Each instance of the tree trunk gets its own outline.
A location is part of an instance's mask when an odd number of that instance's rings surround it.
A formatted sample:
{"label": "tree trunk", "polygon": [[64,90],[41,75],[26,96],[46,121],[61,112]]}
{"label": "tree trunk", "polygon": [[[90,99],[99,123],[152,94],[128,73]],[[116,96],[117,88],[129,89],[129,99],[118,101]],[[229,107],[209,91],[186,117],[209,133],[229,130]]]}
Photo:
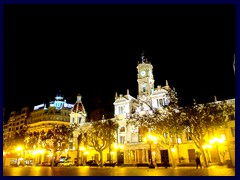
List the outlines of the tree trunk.
{"label": "tree trunk", "polygon": [[111,148],[110,142],[109,144],[109,160],[110,164],[112,161]]}
{"label": "tree trunk", "polygon": [[204,167],[208,167],[208,165],[205,153],[204,148],[203,150],[202,145],[200,145],[199,149],[200,147],[200,151],[202,155],[203,161],[203,165]]}
{"label": "tree trunk", "polygon": [[102,151],[99,151],[100,155],[100,166],[103,167],[103,156]]}
{"label": "tree trunk", "polygon": [[51,163],[51,167],[55,166],[54,165],[55,154],[56,154],[54,150],[52,150],[52,156]]}
{"label": "tree trunk", "polygon": [[77,151],[76,149],[77,152],[76,165],[79,166],[79,144],[77,147]]}
{"label": "tree trunk", "polygon": [[180,156],[179,143],[177,143],[177,150],[178,158],[178,162],[181,163]]}

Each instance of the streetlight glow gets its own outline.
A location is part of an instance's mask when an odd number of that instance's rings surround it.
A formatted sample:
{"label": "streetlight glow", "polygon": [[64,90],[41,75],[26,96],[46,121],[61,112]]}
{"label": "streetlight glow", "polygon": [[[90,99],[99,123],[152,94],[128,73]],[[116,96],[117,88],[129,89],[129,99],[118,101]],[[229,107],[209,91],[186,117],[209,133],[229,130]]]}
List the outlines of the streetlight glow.
{"label": "streetlight glow", "polygon": [[155,168],[155,164],[154,166],[153,161],[152,156],[153,158],[152,150],[152,146],[153,142],[155,145],[157,141],[157,137],[154,136],[150,134],[147,134],[149,135],[145,138],[143,140],[149,144],[150,148],[150,159],[151,157],[150,162],[149,168]]}

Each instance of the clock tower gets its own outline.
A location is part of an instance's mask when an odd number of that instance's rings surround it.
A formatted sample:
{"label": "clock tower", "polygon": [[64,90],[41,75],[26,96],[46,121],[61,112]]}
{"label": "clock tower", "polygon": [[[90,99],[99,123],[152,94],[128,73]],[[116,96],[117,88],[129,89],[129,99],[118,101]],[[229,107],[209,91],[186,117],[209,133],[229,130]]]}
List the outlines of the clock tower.
{"label": "clock tower", "polygon": [[138,93],[141,97],[143,95],[147,96],[151,95],[154,89],[154,84],[153,71],[153,67],[149,61],[147,59],[144,54],[143,52],[141,57],[142,61],[142,62],[138,64],[137,68],[138,72],[138,76],[137,74],[138,80],[137,78],[138,84]]}

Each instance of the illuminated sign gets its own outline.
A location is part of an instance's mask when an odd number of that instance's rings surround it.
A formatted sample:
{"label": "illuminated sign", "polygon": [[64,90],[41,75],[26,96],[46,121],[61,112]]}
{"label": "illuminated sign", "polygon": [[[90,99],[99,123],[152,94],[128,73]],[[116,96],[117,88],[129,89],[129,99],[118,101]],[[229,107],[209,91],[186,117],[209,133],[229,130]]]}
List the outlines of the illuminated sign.
{"label": "illuminated sign", "polygon": [[40,108],[44,107],[44,104],[39,104],[41,105],[34,106],[34,110],[40,109]]}
{"label": "illuminated sign", "polygon": [[64,105],[65,108],[73,108],[74,106],[74,104],[70,104],[66,103]]}

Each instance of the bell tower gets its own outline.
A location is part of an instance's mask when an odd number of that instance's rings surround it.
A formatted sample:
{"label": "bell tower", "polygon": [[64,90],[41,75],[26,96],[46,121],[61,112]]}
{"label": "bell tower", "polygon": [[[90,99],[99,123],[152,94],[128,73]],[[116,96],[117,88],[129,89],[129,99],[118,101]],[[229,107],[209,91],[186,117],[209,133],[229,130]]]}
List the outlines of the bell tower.
{"label": "bell tower", "polygon": [[143,95],[147,96],[151,95],[154,89],[154,82],[153,71],[153,67],[150,62],[149,62],[145,56],[144,51],[141,55],[141,59],[142,59],[141,63],[139,63],[137,67],[138,75],[137,73],[138,89],[138,95],[142,96]]}

